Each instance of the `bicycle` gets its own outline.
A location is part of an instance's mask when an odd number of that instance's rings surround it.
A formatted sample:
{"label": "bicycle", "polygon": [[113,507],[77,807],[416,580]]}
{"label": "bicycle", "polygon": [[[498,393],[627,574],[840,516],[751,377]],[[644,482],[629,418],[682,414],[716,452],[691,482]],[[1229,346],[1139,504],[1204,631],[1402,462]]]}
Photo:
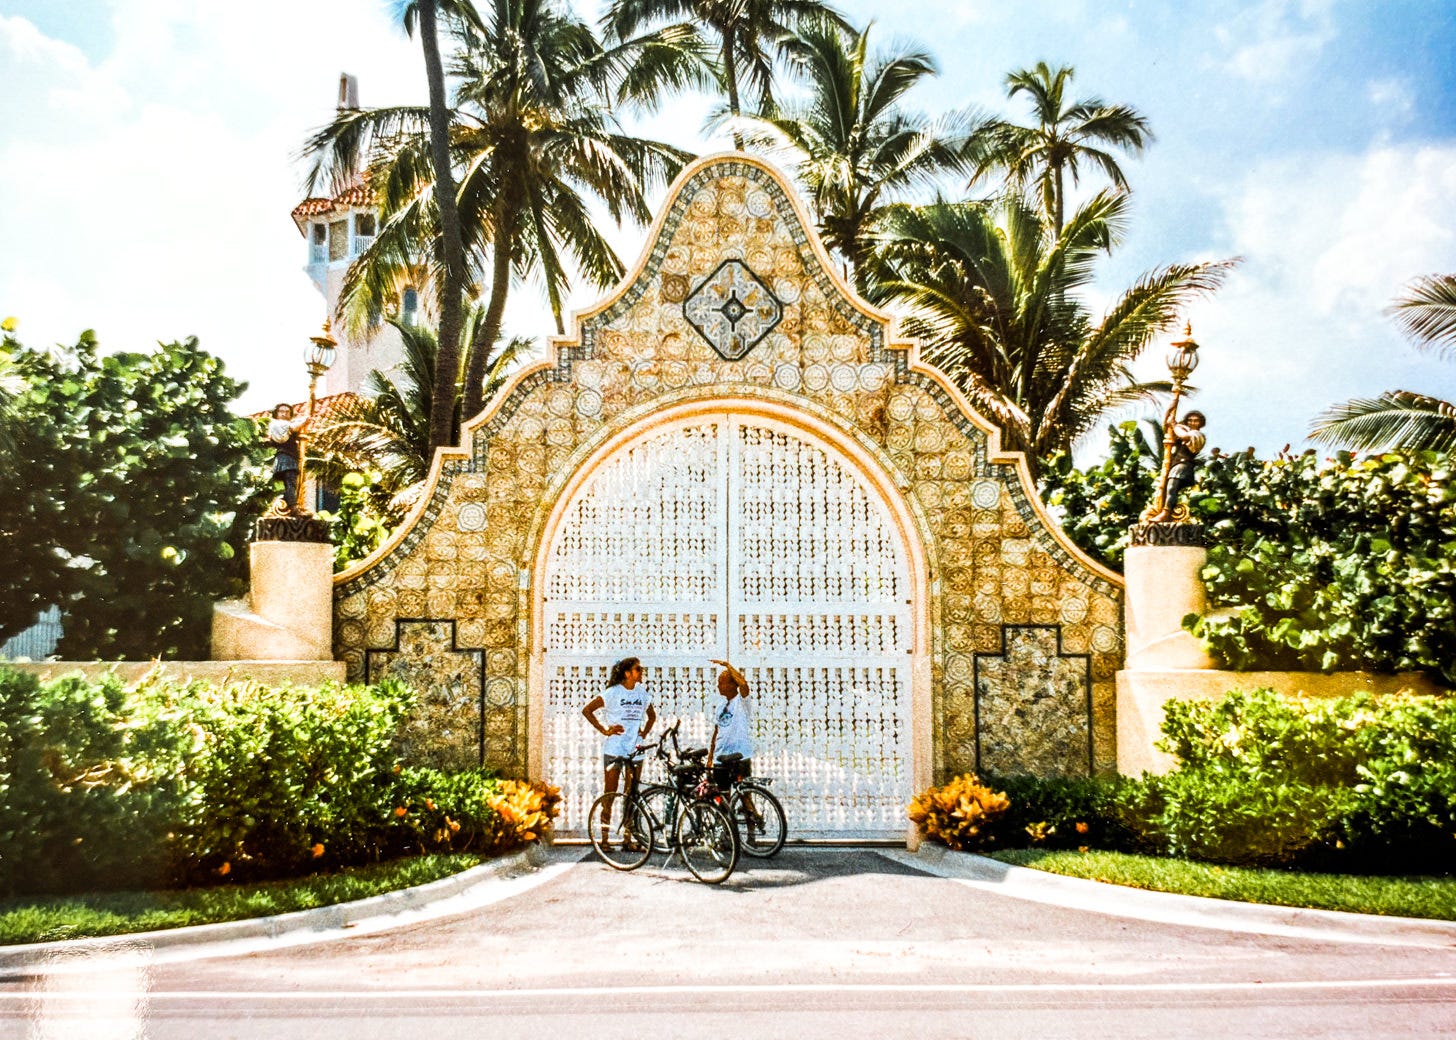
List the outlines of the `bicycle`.
{"label": "bicycle", "polygon": [[656,843],[653,821],[636,793],[639,785],[632,782],[636,763],[633,756],[610,756],[606,766],[619,768],[627,789],[605,792],[593,801],[587,816],[588,835],[594,850],[607,864],[618,870],[632,870],[642,865],[651,854]]}
{"label": "bicycle", "polygon": [[[755,776],[736,778],[725,784],[728,771],[722,768],[740,759],[736,754],[722,758],[714,772],[715,787],[721,792],[726,787],[726,808],[735,825],[742,851],[757,858],[767,858],[777,854],[786,841],[786,818],[782,805],[768,788],[773,778]],[[656,829],[659,845],[654,851],[668,852],[667,837],[680,800],[692,792],[704,775],[707,749],[697,748],[681,750],[678,740],[679,720],[668,727],[656,743],[648,747],[664,765],[669,783],[645,785],[641,796]]]}
{"label": "bicycle", "polygon": [[757,858],[770,858],[783,849],[787,836],[786,818],[783,806],[767,786],[773,783],[773,778],[761,776],[739,776],[732,767],[742,758],[737,754],[720,757],[715,768],[719,773],[720,787],[724,777],[733,774],[727,785],[729,811],[738,829],[744,852]]}
{"label": "bicycle", "polygon": [[[706,776],[694,785],[686,798],[674,800],[667,808],[673,815],[655,818],[647,799],[656,785],[630,784],[626,791],[606,792],[594,801],[588,813],[589,838],[598,855],[614,869],[631,870],[643,865],[654,851],[680,856],[688,870],[702,883],[717,884],[726,880],[736,867],[740,849],[738,833],[721,794]],[[633,767],[633,756],[624,756],[608,764]],[[656,745],[639,745],[639,753],[662,745],[662,739]],[[614,847],[612,837],[619,839]]]}

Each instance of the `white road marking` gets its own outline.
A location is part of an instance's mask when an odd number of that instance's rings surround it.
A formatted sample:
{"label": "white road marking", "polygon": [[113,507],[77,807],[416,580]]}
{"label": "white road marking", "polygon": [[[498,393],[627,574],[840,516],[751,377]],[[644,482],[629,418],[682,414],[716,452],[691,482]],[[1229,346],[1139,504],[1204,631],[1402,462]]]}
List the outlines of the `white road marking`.
{"label": "white road marking", "polygon": [[[1428,988],[1456,987],[1456,976],[1436,976],[1374,979],[1169,982],[1084,984],[1039,983],[853,984],[827,983],[779,984],[744,984],[572,987],[513,989],[467,989],[463,988],[269,991],[205,990],[153,991],[144,993],[149,1001],[271,1000],[288,1002],[313,1000],[396,1001],[403,999],[529,999],[583,997],[742,994],[805,994],[904,993],[927,994],[1126,993],[1349,990],[1413,987]],[[43,994],[46,1001],[62,999],[94,1000],[97,990],[95,986],[87,991],[53,992]],[[32,991],[0,991],[0,1001],[34,1001],[38,995]]]}

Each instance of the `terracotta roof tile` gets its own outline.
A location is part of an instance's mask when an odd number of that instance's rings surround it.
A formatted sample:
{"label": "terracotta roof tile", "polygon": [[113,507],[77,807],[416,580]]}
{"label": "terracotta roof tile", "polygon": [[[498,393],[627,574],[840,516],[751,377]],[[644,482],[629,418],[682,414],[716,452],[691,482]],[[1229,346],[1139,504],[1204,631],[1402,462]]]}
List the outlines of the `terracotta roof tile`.
{"label": "terracotta roof tile", "polygon": [[[316,398],[314,418],[319,419],[326,419],[348,406],[363,400],[362,395],[348,391]],[[276,404],[266,410],[254,413],[249,417],[259,421],[265,421],[271,418]],[[307,399],[292,404],[295,414],[307,406]]]}
{"label": "terracotta roof tile", "polygon": [[290,213],[301,234],[306,234],[308,218],[361,207],[373,207],[373,192],[364,184],[360,183],[351,186],[331,198],[319,197],[311,197],[298,204]]}

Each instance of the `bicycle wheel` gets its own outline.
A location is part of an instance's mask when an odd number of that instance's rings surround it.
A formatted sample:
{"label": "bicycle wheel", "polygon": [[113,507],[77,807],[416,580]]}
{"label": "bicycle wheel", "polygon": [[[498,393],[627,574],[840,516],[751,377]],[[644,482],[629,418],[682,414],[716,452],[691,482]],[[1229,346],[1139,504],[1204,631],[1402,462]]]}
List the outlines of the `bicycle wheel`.
{"label": "bicycle wheel", "polygon": [[653,852],[665,854],[672,852],[672,841],[674,830],[674,819],[678,802],[678,793],[670,786],[657,784],[640,787],[639,800],[651,820],[653,828]]}
{"label": "bicycle wheel", "polygon": [[588,832],[593,847],[604,862],[618,870],[632,870],[642,865],[651,854],[654,841],[652,821],[638,800],[629,800],[625,793],[617,791],[604,793],[593,802],[588,814]]}
{"label": "bicycle wheel", "polygon": [[700,881],[709,884],[717,884],[727,879],[736,867],[739,853],[739,843],[731,817],[719,806],[709,801],[695,800],[683,805],[676,822],[674,842],[690,872]]}
{"label": "bicycle wheel", "polygon": [[786,839],[786,818],[781,803],[765,788],[750,782],[739,783],[732,797],[731,809],[744,852],[753,857],[762,858],[772,857],[782,849]]}

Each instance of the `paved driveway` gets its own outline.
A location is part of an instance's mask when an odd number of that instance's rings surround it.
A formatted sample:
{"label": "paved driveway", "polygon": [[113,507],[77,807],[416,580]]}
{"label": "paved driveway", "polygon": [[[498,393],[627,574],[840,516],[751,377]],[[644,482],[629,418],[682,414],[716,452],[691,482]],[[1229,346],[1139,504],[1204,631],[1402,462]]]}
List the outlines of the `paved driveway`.
{"label": "paved driveway", "polygon": [[748,862],[722,887],[700,886],[682,870],[651,867],[625,875],[589,859],[572,865],[580,850],[558,848],[530,890],[468,914],[289,949],[168,964],[151,963],[144,951],[77,976],[9,982],[30,997],[0,1002],[0,1033],[16,1036],[132,1036],[107,1024],[130,1022],[150,1036],[388,1037],[519,1036],[583,1037],[716,1035],[1014,1037],[1432,1036],[1456,1033],[1456,949],[1293,938],[1191,927],[1024,901],[928,873],[870,849],[790,849],[768,864]]}

